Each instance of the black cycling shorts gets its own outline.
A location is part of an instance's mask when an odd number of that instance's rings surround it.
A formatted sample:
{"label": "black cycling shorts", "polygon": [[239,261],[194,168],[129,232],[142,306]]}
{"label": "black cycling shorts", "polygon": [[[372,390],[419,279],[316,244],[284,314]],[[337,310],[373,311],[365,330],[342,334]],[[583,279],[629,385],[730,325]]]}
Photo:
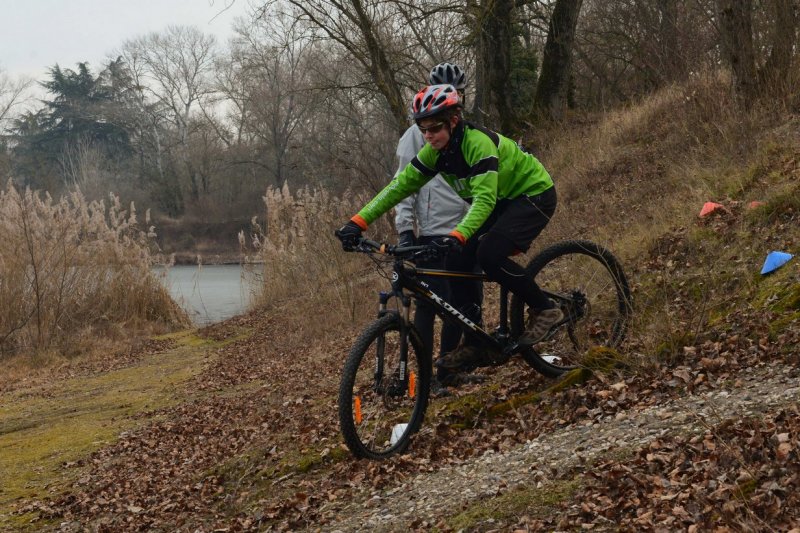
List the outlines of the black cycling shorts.
{"label": "black cycling shorts", "polygon": [[470,240],[479,239],[484,234],[489,233],[501,235],[512,242],[519,251],[526,252],[533,241],[548,224],[556,209],[557,201],[555,186],[535,196],[522,196],[512,199],[506,199],[498,201],[491,215]]}

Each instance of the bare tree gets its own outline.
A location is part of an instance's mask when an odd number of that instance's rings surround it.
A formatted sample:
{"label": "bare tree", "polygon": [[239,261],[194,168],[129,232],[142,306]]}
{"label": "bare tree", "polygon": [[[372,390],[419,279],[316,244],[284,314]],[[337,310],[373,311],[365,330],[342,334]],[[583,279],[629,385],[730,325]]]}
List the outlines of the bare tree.
{"label": "bare tree", "polygon": [[474,113],[482,122],[486,122],[491,112],[496,112],[501,130],[507,132],[514,130],[517,122],[511,106],[511,96],[507,86],[511,71],[512,51],[512,23],[515,5],[514,0],[471,0],[467,2],[469,18],[474,21],[477,49],[476,74],[476,91]]}
{"label": "bare tree", "polygon": [[15,110],[28,101],[28,90],[34,81],[27,78],[20,78],[14,79],[2,70],[0,70],[0,180],[5,181],[5,175],[10,172],[9,168],[10,162],[7,156],[5,142],[4,143],[5,133],[8,128],[7,124],[14,115]]}
{"label": "bare tree", "polygon": [[722,52],[730,67],[732,74],[734,91],[741,104],[747,107],[761,94],[780,92],[787,90],[786,85],[797,43],[797,2],[793,0],[775,0],[754,6],[753,0],[716,0],[717,17],[719,21],[719,33]]}
{"label": "bare tree", "polygon": [[176,216],[184,209],[180,185],[173,176],[167,174],[171,165],[170,158],[170,144],[167,138],[169,125],[174,122],[169,118],[169,110],[154,94],[153,90],[149,85],[150,81],[149,68],[145,60],[144,48],[139,41],[127,41],[117,53],[124,66],[129,86],[130,107],[137,111],[131,121],[136,125],[131,131],[133,145],[137,153],[139,172],[139,186],[153,192],[166,211],[172,216]]}
{"label": "bare tree", "polygon": [[240,104],[245,130],[267,149],[268,157],[251,160],[266,169],[278,185],[286,180],[290,147],[295,141],[298,130],[313,111],[319,92],[315,87],[318,81],[315,75],[318,70],[312,63],[316,62],[314,41],[304,35],[302,29],[285,16],[280,15],[268,20],[261,18],[253,26],[240,28],[238,32],[240,42],[234,52],[237,69],[241,73],[244,99]]}
{"label": "bare tree", "polygon": [[170,111],[177,127],[181,140],[185,142],[188,135],[188,125],[193,106],[199,103],[201,99],[212,92],[211,75],[213,68],[215,41],[213,36],[204,34],[194,27],[171,26],[163,33],[152,33],[141,40],[144,61],[148,68],[148,74],[155,87],[154,94]]}
{"label": "bare tree", "polygon": [[188,175],[191,196],[196,199],[200,196],[202,184],[197,169],[189,156],[188,145],[192,113],[202,100],[214,92],[212,78],[215,54],[215,40],[213,36],[204,34],[194,27],[178,26],[170,26],[162,33],[153,33],[125,43],[123,47],[127,56],[136,56],[140,61],[143,86],[167,113],[167,115],[176,127],[182,163]]}
{"label": "bare tree", "polygon": [[719,15],[722,48],[731,68],[733,76],[734,89],[744,105],[750,105],[757,94],[757,84],[755,56],[753,44],[752,19],[752,0],[718,0],[717,4]]}
{"label": "bare tree", "polygon": [[[348,90],[328,91],[315,114],[315,119],[305,124],[303,134],[303,151],[307,159],[305,168],[309,169],[315,182],[323,182],[338,190],[348,187],[356,187],[360,190],[380,191],[390,179],[396,168],[395,150],[397,135],[393,118],[381,94],[358,88]],[[341,58],[335,58],[334,62],[340,67],[336,72],[340,85],[344,85],[354,76],[357,65],[340,62]]]}
{"label": "bare tree", "polygon": [[[398,132],[404,131],[408,106],[396,77],[399,67],[392,52],[394,44],[398,42],[397,35],[399,31],[402,14],[393,3],[379,0],[286,0],[286,3],[294,8],[296,18],[318,30],[329,40],[343,47],[362,68],[371,83],[385,99],[394,118]],[[270,16],[280,5],[271,0],[263,7],[264,16]]]}
{"label": "bare tree", "polygon": [[13,78],[5,72],[0,69],[0,129],[11,116],[14,109],[24,104],[29,99],[28,92],[33,83],[32,79],[25,77]]}
{"label": "bare tree", "polygon": [[395,5],[403,17],[399,33],[403,38],[402,43],[395,42],[394,60],[402,66],[396,73],[399,84],[413,93],[419,90],[425,82],[432,67],[440,62],[449,62],[457,64],[467,71],[470,89],[474,86],[474,74],[476,67],[474,49],[474,32],[472,22],[465,14],[464,2],[455,0],[427,0],[410,4],[399,2]]}
{"label": "bare tree", "polygon": [[786,89],[786,85],[792,64],[794,52],[797,44],[797,34],[798,10],[800,6],[796,0],[772,0],[771,9],[767,17],[771,22],[769,31],[771,40],[769,55],[759,73],[759,78],[765,89],[773,91],[782,91]]}
{"label": "bare tree", "polygon": [[[202,107],[203,111],[217,132],[220,139],[230,149],[240,145],[245,141],[246,125],[250,113],[249,96],[253,82],[248,76],[244,50],[244,45],[236,44],[228,52],[217,59],[215,66],[215,89],[217,94],[216,98],[210,100],[212,108]],[[222,120],[216,120],[209,115],[220,102],[226,106]]]}

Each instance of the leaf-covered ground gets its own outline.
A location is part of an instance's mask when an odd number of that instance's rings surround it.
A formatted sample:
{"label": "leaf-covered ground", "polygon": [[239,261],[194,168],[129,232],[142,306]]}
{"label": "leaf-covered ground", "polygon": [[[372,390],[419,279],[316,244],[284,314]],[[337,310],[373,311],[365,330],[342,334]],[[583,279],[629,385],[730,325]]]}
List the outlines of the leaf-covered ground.
{"label": "leaf-covered ground", "polygon": [[[341,359],[353,336],[311,347],[281,346],[279,323],[254,315],[204,333],[217,339],[229,331],[251,331],[251,335],[210,351],[205,369],[184,385],[192,400],[139,415],[146,423],[83,459],[61,465],[76,472],[72,485],[55,488],[52,498],[17,503],[16,513],[37,516],[31,527],[54,527],[64,530],[264,530],[323,529],[354,501],[368,507],[375,494],[386,494],[405,481],[453,465],[467,465],[490,450],[499,455],[539,436],[606,417],[615,417],[677,398],[736,386],[738,372],[752,365],[797,365],[798,328],[785,328],[779,342],[768,342],[770,319],[736,314],[738,335],[722,330],[693,346],[684,346],[680,364],[665,365],[644,374],[598,376],[581,387],[541,395],[539,401],[504,410],[505,402],[551,386],[518,362],[489,373],[490,382],[460,392],[456,398],[435,400],[424,430],[414,442],[407,455],[387,462],[354,461],[341,446],[335,418],[335,395]],[[444,531],[458,527],[502,530],[514,526],[545,530],[618,524],[627,529],[712,527],[790,529],[800,521],[797,502],[799,429],[796,407],[787,405],[756,419],[711,421],[704,434],[667,434],[619,458],[601,458],[580,476],[562,472],[563,480],[578,481],[542,511],[540,502],[530,502],[536,516],[526,516],[526,503],[515,502],[513,514],[497,510],[495,519],[480,514],[474,523],[456,521],[465,509],[442,506],[437,522],[403,524],[425,530],[434,524]]]}
{"label": "leaf-covered ground", "polygon": [[[304,317],[289,313],[253,313],[200,331],[190,359],[196,367],[179,382],[152,393],[169,399],[122,414],[124,431],[87,449],[85,453],[39,471],[41,492],[3,504],[3,527],[37,530],[87,531],[215,531],[360,529],[368,522],[347,520],[359,512],[374,517],[386,512],[411,482],[420,487],[403,517],[384,528],[392,530],[635,530],[795,530],[800,524],[798,493],[800,432],[795,395],[782,400],[783,388],[797,387],[800,352],[800,272],[796,263],[751,288],[747,303],[725,300],[726,280],[699,292],[696,275],[710,267],[688,252],[694,248],[691,231],[679,230],[661,240],[633,273],[635,294],[642,296],[663,280],[674,281],[669,303],[660,317],[670,320],[677,335],[665,340],[655,354],[645,354],[644,334],[634,334],[624,351],[649,361],[638,367],[596,375],[586,383],[560,389],[516,360],[503,367],[484,371],[489,381],[459,390],[455,397],[434,400],[424,426],[405,455],[384,462],[355,461],[341,444],[336,417],[336,393],[343,360],[355,338],[359,324],[320,339],[302,335]],[[721,397],[742,398],[743,375],[755,370],[782,375],[762,392],[771,399],[770,408],[749,416],[709,417],[699,429],[674,427],[676,412],[664,417],[664,430],[641,443],[625,441],[624,434],[593,446],[606,450],[581,462],[583,443],[560,453],[578,459],[577,466],[558,469],[539,468],[530,487],[504,485],[500,479],[490,494],[474,490],[470,467],[492,455],[497,462],[544,438],[611,420],[636,420],[643,412],[691,398]],[[160,356],[170,361],[188,345],[156,344],[144,358],[134,357],[82,369],[80,375],[101,376],[117,369],[133,369]],[[451,498],[426,504],[425,481],[448,469],[466,472]],[[30,396],[56,396],[82,378],[58,372]],[[698,306],[705,298],[724,302],[698,322]],[[725,239],[726,221],[720,220],[707,228]],[[18,402],[24,402],[24,386],[10,389]],[[644,315],[657,304],[650,302],[638,310]],[[7,436],[24,429],[8,427]]]}

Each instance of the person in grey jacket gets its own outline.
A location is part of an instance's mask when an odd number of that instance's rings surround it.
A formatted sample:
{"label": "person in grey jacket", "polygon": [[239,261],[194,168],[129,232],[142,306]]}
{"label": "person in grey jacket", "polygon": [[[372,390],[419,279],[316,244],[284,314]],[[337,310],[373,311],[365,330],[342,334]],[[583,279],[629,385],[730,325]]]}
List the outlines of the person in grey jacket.
{"label": "person in grey jacket", "polygon": [[[438,237],[447,235],[464,217],[470,206],[438,174],[415,194],[408,197],[395,206],[395,223],[400,245],[428,244]],[[398,172],[402,171],[425,144],[423,136],[416,124],[412,124],[401,137],[396,150],[399,164]],[[454,86],[462,98],[467,82],[465,74],[458,65],[445,62],[437,65],[430,71],[429,84],[449,84]],[[426,346],[433,352],[433,344],[435,313],[429,305],[418,302],[415,314],[414,324]],[[471,369],[456,371],[438,367],[432,387],[433,394],[446,395],[446,386],[457,386],[465,382],[477,381],[477,377],[470,376],[466,373]],[[462,334],[459,326],[444,322],[442,329],[439,357],[446,355],[458,346]],[[430,277],[425,279],[432,291],[450,301],[450,286],[445,278]],[[444,269],[444,258],[417,262],[418,267]],[[461,310],[467,316],[477,322],[480,318],[480,309]]]}

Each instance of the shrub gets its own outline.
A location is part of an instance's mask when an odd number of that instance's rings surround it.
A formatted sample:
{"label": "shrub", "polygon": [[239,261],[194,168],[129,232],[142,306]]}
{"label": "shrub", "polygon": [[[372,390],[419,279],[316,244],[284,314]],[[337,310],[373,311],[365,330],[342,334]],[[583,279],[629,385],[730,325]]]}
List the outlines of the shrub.
{"label": "shrub", "polygon": [[107,334],[111,325],[131,327],[149,322],[160,322],[172,325],[185,323],[187,319],[151,271],[152,259],[150,247],[154,234],[139,229],[133,204],[128,212],[122,208],[118,198],[111,194],[108,207],[103,201],[88,202],[78,190],[56,201],[49,195],[28,189],[19,192],[10,182],[0,193],[0,356],[24,352],[33,354],[55,349],[67,354],[83,336]]}

